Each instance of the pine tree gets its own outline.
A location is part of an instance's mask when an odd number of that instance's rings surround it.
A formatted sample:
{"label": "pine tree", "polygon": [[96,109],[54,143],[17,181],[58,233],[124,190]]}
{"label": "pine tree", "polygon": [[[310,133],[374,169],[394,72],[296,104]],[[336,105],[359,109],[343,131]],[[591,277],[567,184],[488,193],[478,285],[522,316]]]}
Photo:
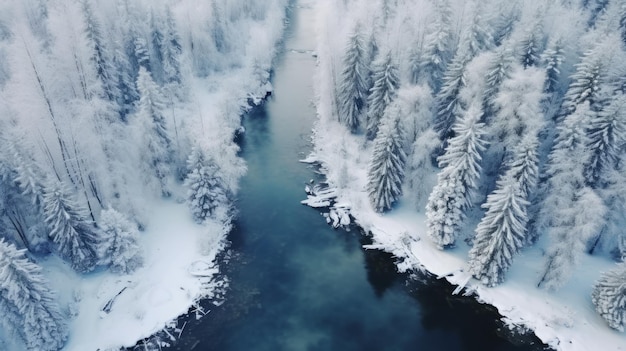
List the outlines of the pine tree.
{"label": "pine tree", "polygon": [[491,287],[499,284],[504,280],[504,276],[512,262],[513,256],[517,254],[526,241],[525,236],[526,224],[528,220],[527,211],[528,202],[522,198],[518,183],[510,174],[506,174],[496,183],[496,189],[487,197],[487,201],[482,207],[488,210],[476,228],[476,237],[472,248],[469,253],[469,271],[486,285]]}
{"label": "pine tree", "polygon": [[626,321],[626,263],[621,263],[613,270],[604,273],[594,286],[592,294],[592,301],[595,306],[597,312],[606,320],[610,327],[623,332]]}
{"label": "pine tree", "polygon": [[487,30],[481,15],[484,11],[481,4],[474,3],[469,25],[466,28],[461,40],[462,44],[459,46],[467,48],[467,55],[472,58],[482,51],[490,49],[493,44],[493,39],[491,35]]}
{"label": "pine tree", "polygon": [[537,22],[527,31],[521,39],[518,45],[519,49],[520,63],[526,68],[538,65],[541,53],[543,40],[543,30],[540,22]]}
{"label": "pine tree", "polygon": [[66,186],[59,182],[50,182],[44,189],[44,195],[43,197],[45,222],[49,230],[49,236],[53,241],[60,255],[66,260],[71,262],[72,268],[78,272],[84,273],[93,270],[97,262],[96,251],[98,236],[96,229],[87,217],[84,209],[78,205],[71,196]]}
{"label": "pine tree", "polygon": [[546,77],[546,82],[544,86],[544,92],[548,93],[552,93],[556,91],[559,85],[561,71],[560,70],[564,60],[565,55],[562,40],[560,38],[551,41],[546,49],[543,53],[541,59],[543,67],[545,67]]}
{"label": "pine tree", "polygon": [[206,157],[204,152],[196,146],[192,151],[187,161],[188,173],[184,183],[188,190],[188,204],[196,221],[201,223],[213,215],[219,206],[229,205],[229,194],[220,173],[218,166],[211,160]]}
{"label": "pine tree", "polygon": [[47,283],[44,279],[39,266],[28,260],[25,256],[25,250],[18,250],[13,244],[8,244],[0,238],[0,313],[0,320],[5,324],[10,324],[20,335],[24,340],[29,350],[58,350],[63,346],[68,336],[68,331],[66,323],[61,314]]}
{"label": "pine tree", "polygon": [[440,91],[436,94],[436,100],[437,108],[434,128],[439,134],[442,140],[450,136],[450,132],[461,109],[460,97],[459,95],[462,88],[466,86],[466,78],[465,69],[468,62],[468,57],[466,52],[461,47],[453,59],[448,66],[443,79],[443,84]]}
{"label": "pine tree", "polygon": [[546,185],[546,194],[543,200],[539,220],[539,227],[546,229],[551,239],[551,245],[548,250],[546,265],[539,285],[544,285],[551,289],[557,289],[568,279],[580,256],[584,252],[588,242],[597,235],[604,224],[604,220],[607,210],[602,201],[594,191],[585,185],[584,172],[584,166],[590,158],[590,152],[585,128],[589,123],[591,113],[588,102],[578,107],[574,113],[566,117],[559,126],[557,139],[549,158],[547,173],[549,179]]}
{"label": "pine tree", "polygon": [[454,244],[459,226],[464,216],[464,212],[472,203],[472,192],[476,189],[481,170],[481,154],[486,146],[484,139],[484,124],[479,122],[482,114],[479,106],[471,105],[460,120],[453,128],[455,136],[450,139],[444,154],[439,157],[439,165],[442,169],[439,174],[437,183],[430,195],[426,209],[428,234],[440,249]]}
{"label": "pine tree", "polygon": [[452,10],[449,0],[434,1],[435,11],[435,19],[430,26],[429,31],[425,37],[422,58],[422,71],[433,90],[433,91],[439,91],[440,81],[448,63],[450,56],[452,41],[452,25],[451,21],[452,15]]}
{"label": "pine tree", "polygon": [[139,75],[137,79],[137,88],[140,94],[140,98],[138,108],[138,119],[145,130],[144,135],[146,145],[148,149],[148,158],[151,166],[160,182],[162,194],[169,197],[169,189],[167,183],[167,178],[170,174],[171,150],[171,141],[167,130],[165,112],[166,106],[159,87],[152,79],[151,75],[145,68],[141,67],[139,71]]}
{"label": "pine tree", "polygon": [[513,65],[513,54],[511,50],[505,46],[502,46],[495,50],[489,61],[489,66],[485,80],[485,86],[483,106],[486,120],[489,121],[496,110],[494,103],[496,97],[500,90],[500,87],[503,81],[510,77],[511,72]]}
{"label": "pine tree", "polygon": [[618,160],[619,154],[626,143],[626,95],[620,94],[615,96],[608,106],[601,111],[593,115],[587,128],[587,132],[589,139],[589,147],[591,151],[591,156],[585,170],[586,179],[589,184],[596,185],[602,174],[607,168],[615,166]]}
{"label": "pine tree", "polygon": [[488,210],[476,228],[476,237],[472,248],[469,253],[469,260],[470,272],[487,286],[494,286],[503,282],[505,274],[512,262],[513,258],[529,239],[526,235],[527,231],[529,196],[536,186],[538,173],[538,157],[537,153],[538,141],[536,136],[529,134],[522,142],[508,164],[508,169],[502,177],[496,182],[496,188],[487,198],[487,202],[481,206]]}
{"label": "pine tree", "polygon": [[164,82],[167,84],[179,84],[182,82],[181,63],[182,48],[181,39],[177,31],[176,23],[170,7],[166,7],[166,29],[164,32],[164,44],[161,49],[161,53],[164,77]]}
{"label": "pine tree", "polygon": [[605,61],[603,55],[597,50],[601,50],[600,46],[593,50],[589,50],[585,52],[580,63],[576,64],[576,71],[571,77],[571,82],[564,98],[562,109],[562,114],[567,115],[573,113],[576,109],[578,105],[588,102],[593,110],[596,102],[600,100],[601,87],[604,82],[605,68]]}
{"label": "pine tree", "polygon": [[[499,3],[499,8],[496,13],[498,14],[492,26],[493,28],[493,32],[494,44],[497,46],[501,46],[511,35],[515,27],[521,16],[521,11],[516,3],[508,2]],[[507,6],[510,8],[503,8]]]}
{"label": "pine tree", "polygon": [[404,169],[406,161],[406,154],[403,147],[404,139],[398,108],[388,108],[386,112],[378,134],[374,142],[374,146],[372,158],[368,172],[368,178],[367,189],[370,201],[372,205],[377,212],[383,212],[389,210],[402,194],[402,184],[404,177]]}
{"label": "pine tree", "polygon": [[343,68],[338,86],[337,97],[339,108],[341,114],[340,121],[354,132],[358,129],[360,123],[359,119],[365,104],[368,91],[368,81],[369,69],[367,65],[367,54],[358,26],[351,36],[343,58]]}
{"label": "pine tree", "polygon": [[115,273],[128,274],[132,273],[143,265],[143,256],[138,241],[140,237],[136,227],[123,215],[114,209],[110,208],[102,211],[99,223],[101,232],[101,238],[98,244],[98,253],[99,263],[103,265],[110,265],[110,270]]}
{"label": "pine tree", "polygon": [[368,139],[372,140],[376,137],[381,119],[386,108],[395,97],[399,84],[398,70],[392,58],[391,52],[388,52],[373,64],[372,75],[373,85],[367,100],[369,109],[367,116],[367,135]]}
{"label": "pine tree", "polygon": [[119,89],[114,78],[115,75],[111,55],[105,41],[101,26],[93,11],[90,0],[85,0],[81,2],[83,11],[85,18],[85,22],[86,36],[88,41],[92,46],[92,53],[91,60],[95,66],[98,77],[100,79],[106,98],[110,101],[119,101],[121,97]]}

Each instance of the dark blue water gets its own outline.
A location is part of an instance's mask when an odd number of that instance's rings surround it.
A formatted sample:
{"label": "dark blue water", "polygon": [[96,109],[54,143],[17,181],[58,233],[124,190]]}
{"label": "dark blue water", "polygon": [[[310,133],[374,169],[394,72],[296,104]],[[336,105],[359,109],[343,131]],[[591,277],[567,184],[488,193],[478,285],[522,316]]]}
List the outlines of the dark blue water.
{"label": "dark blue water", "polygon": [[[248,163],[248,173],[242,180],[238,203],[239,217],[231,235],[231,258],[223,266],[230,281],[225,303],[218,307],[210,307],[210,313],[199,321],[189,320],[181,340],[173,347],[178,350],[268,351],[303,350],[379,351],[384,350],[518,350],[542,349],[528,346],[517,347],[499,335],[498,315],[470,298],[451,296],[452,288],[443,282],[424,277],[418,282],[396,273],[392,258],[380,251],[366,251],[361,248],[368,239],[355,228],[349,232],[331,229],[317,211],[298,204],[306,196],[303,190],[306,182],[317,177],[312,168],[299,162],[310,150],[310,133],[316,114],[311,102],[313,96],[312,79],[315,68],[315,58],[307,51],[314,48],[312,10],[301,0],[301,6],[294,9],[284,51],[277,63],[273,83],[276,91],[263,107],[257,109],[244,118],[245,134],[241,139],[242,155]],[[535,341],[531,336],[524,339]]]}

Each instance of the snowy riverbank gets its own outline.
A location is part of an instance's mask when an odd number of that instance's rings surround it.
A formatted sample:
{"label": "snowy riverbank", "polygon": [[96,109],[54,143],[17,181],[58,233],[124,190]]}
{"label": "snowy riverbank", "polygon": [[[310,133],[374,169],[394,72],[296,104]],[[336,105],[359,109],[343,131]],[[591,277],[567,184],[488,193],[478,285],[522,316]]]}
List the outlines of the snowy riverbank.
{"label": "snowy riverbank", "polygon": [[[467,272],[469,244],[459,241],[454,249],[441,251],[427,235],[426,219],[423,207],[418,207],[404,196],[387,214],[376,213],[372,208],[367,192],[367,173],[372,153],[372,142],[367,142],[362,134],[352,135],[345,126],[337,122],[337,110],[333,96],[336,92],[336,78],[341,70],[340,61],[345,43],[336,38],[347,38],[351,30],[348,20],[337,13],[348,9],[322,1],[318,5],[318,42],[319,66],[315,85],[317,90],[316,103],[319,119],[313,131],[314,150],[305,162],[319,162],[330,186],[329,191],[336,194],[335,203],[349,209],[357,224],[373,235],[373,243],[366,248],[383,250],[391,253],[399,259],[398,267],[400,271],[423,269],[458,286],[456,293],[474,295],[479,301],[495,306],[511,328],[531,329],[544,343],[558,350],[626,350],[626,335],[611,329],[595,310],[591,300],[592,287],[600,273],[615,268],[615,263],[604,257],[584,255],[573,277],[557,293],[536,287],[544,268],[548,237],[544,235],[534,246],[525,249],[517,256],[502,285],[492,288],[483,286]],[[372,9],[361,8],[352,15],[357,19],[365,19],[366,26],[377,21],[367,16],[373,14]],[[404,50],[398,39],[391,44],[395,55]],[[429,191],[429,180],[425,177],[426,196]],[[403,32],[402,36],[411,36]]]}

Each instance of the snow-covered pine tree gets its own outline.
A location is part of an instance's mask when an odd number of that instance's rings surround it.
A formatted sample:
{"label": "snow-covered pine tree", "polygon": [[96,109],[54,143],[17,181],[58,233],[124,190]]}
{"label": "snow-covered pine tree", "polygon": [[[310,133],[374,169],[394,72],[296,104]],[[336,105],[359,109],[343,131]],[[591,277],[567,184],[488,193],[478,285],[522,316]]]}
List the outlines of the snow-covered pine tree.
{"label": "snow-covered pine tree", "polygon": [[440,82],[451,55],[452,37],[452,10],[450,2],[446,0],[434,1],[435,10],[435,18],[429,27],[429,29],[424,39],[423,52],[421,57],[423,61],[421,62],[422,71],[428,83],[435,92],[439,90]]}
{"label": "snow-covered pine tree", "polygon": [[402,128],[398,107],[391,106],[386,110],[377,136],[374,142],[373,153],[368,172],[368,177],[367,190],[371,204],[377,212],[383,212],[389,210],[402,194],[402,184],[404,177],[404,169],[406,161],[406,154],[403,147],[404,141],[404,134]]}
{"label": "snow-covered pine tree", "polygon": [[598,313],[606,320],[610,327],[623,332],[626,324],[626,263],[621,263],[614,269],[604,273],[594,286],[592,294],[592,301]]}
{"label": "snow-covered pine tree", "polygon": [[539,63],[543,42],[543,29],[540,21],[539,20],[532,24],[524,34],[518,44],[519,59],[521,64],[526,68],[537,65]]}
{"label": "snow-covered pine tree", "polygon": [[352,132],[356,132],[360,124],[360,117],[363,110],[368,93],[368,84],[369,70],[367,62],[367,53],[363,39],[362,39],[359,26],[357,26],[353,34],[351,35],[343,57],[343,67],[337,89],[337,98],[340,114],[339,118],[340,122],[349,128]]}
{"label": "snow-covered pine tree", "polygon": [[112,56],[109,51],[110,49],[107,45],[100,23],[95,14],[90,0],[81,1],[82,8],[85,19],[85,27],[87,40],[91,45],[92,53],[91,60],[94,64],[97,75],[101,82],[105,96],[109,101],[118,102],[121,98],[119,88],[116,83],[114,69],[112,62]]}
{"label": "snow-covered pine tree", "polygon": [[501,2],[497,4],[500,7],[496,10],[497,16],[493,21],[492,27],[494,43],[496,46],[500,46],[510,37],[517,22],[520,20],[521,14],[519,3],[509,2]]}
{"label": "snow-covered pine tree", "polygon": [[529,68],[523,69],[519,64],[515,64],[511,71],[510,76],[502,82],[497,96],[493,100],[496,117],[490,120],[489,132],[490,138],[497,140],[503,149],[511,151],[520,141],[523,136],[528,133],[534,134],[542,126],[543,120],[542,101],[544,97],[542,92],[545,79],[544,71],[537,68]]}
{"label": "snow-covered pine tree", "polygon": [[63,347],[68,336],[68,331],[66,322],[63,318],[39,266],[27,259],[25,255],[25,250],[18,250],[13,244],[8,244],[0,237],[0,320],[5,324],[10,324],[12,329],[18,332],[24,340],[28,350],[38,351],[57,350]]}
{"label": "snow-covered pine tree", "polygon": [[212,160],[208,159],[202,149],[198,147],[194,147],[189,156],[187,162],[188,173],[184,183],[188,190],[188,202],[195,220],[199,223],[201,223],[213,215],[217,208],[229,204],[229,193],[221,177],[220,171],[218,167]]}
{"label": "snow-covered pine tree", "polygon": [[163,34],[164,36],[164,43],[161,54],[163,61],[162,63],[164,76],[164,84],[180,84],[182,81],[181,64],[180,59],[181,61],[182,50],[181,39],[176,28],[176,23],[171,9],[168,5],[166,8],[166,28]]}
{"label": "snow-covered pine tree", "polygon": [[49,230],[49,235],[56,247],[56,249],[63,258],[71,263],[73,269],[81,273],[88,272],[94,269],[97,263],[96,249],[99,236],[96,229],[83,208],[73,199],[65,185],[58,181],[51,181],[44,187],[43,206],[45,222]]}
{"label": "snow-covered pine tree", "polygon": [[373,140],[377,134],[380,122],[387,107],[395,97],[399,84],[398,68],[394,62],[391,52],[388,52],[373,63],[372,74],[372,80],[373,86],[371,87],[367,101],[368,103],[367,124],[367,136],[369,140]]}
{"label": "snow-covered pine tree", "polygon": [[546,81],[544,87],[544,92],[549,93],[554,93],[559,86],[559,83],[561,72],[560,70],[565,58],[565,53],[561,37],[550,41],[546,49],[541,56],[541,61],[546,73]]}
{"label": "snow-covered pine tree", "polygon": [[489,60],[489,65],[485,79],[485,86],[483,106],[485,116],[485,120],[489,121],[496,110],[494,105],[494,101],[500,89],[501,82],[510,77],[512,66],[514,59],[513,53],[511,49],[505,46],[499,46],[493,53]]}
{"label": "snow-covered pine tree", "polygon": [[626,95],[621,93],[614,96],[608,106],[591,117],[587,130],[589,141],[588,145],[591,151],[591,156],[585,170],[586,181],[593,186],[596,186],[604,170],[610,167],[615,166],[621,151],[626,143]]}
{"label": "snow-covered pine tree", "polygon": [[461,46],[448,66],[445,73],[442,86],[436,97],[436,114],[434,128],[439,134],[441,139],[443,140],[449,137],[453,125],[454,125],[461,108],[461,104],[459,94],[462,88],[466,86],[466,80],[465,69],[469,59],[466,51]]}
{"label": "snow-covered pine tree", "polygon": [[529,239],[526,235],[527,231],[529,196],[536,186],[538,175],[538,138],[531,132],[521,142],[508,163],[506,172],[496,183],[496,188],[487,198],[487,202],[481,206],[488,210],[476,228],[476,237],[472,248],[469,253],[469,260],[470,272],[487,286],[494,286],[499,284],[504,280],[504,276],[512,262],[513,258]]}
{"label": "snow-covered pine tree", "polygon": [[543,200],[538,224],[538,228],[546,230],[551,239],[545,269],[538,285],[543,285],[550,289],[556,289],[566,282],[586,247],[589,240],[596,237],[604,224],[604,219],[607,209],[603,202],[593,190],[585,185],[584,172],[584,166],[590,158],[590,151],[587,146],[588,138],[585,132],[585,128],[589,123],[591,113],[588,101],[577,108],[575,112],[564,119],[559,126],[557,139],[549,158],[547,173],[549,177],[548,181],[545,185],[545,196]]}
{"label": "snow-covered pine tree", "polygon": [[113,209],[109,208],[102,211],[99,222],[101,233],[101,237],[98,243],[98,252],[99,264],[104,265],[109,265],[111,271],[115,273],[128,274],[132,273],[143,265],[143,258],[141,249],[138,242],[139,238],[139,234],[136,226],[129,221],[124,215]]}
{"label": "snow-covered pine tree", "polygon": [[483,6],[478,2],[474,2],[470,17],[470,22],[462,35],[461,41],[462,43],[460,46],[467,48],[468,57],[472,58],[482,51],[485,50],[489,50],[493,44],[493,38],[486,25],[484,22],[481,14],[484,13]]}
{"label": "snow-covered pine tree", "polygon": [[487,202],[481,206],[487,211],[476,229],[476,237],[472,248],[469,253],[469,271],[484,284],[491,287],[503,282],[505,274],[512,262],[513,258],[526,241],[525,237],[526,225],[528,220],[527,211],[528,202],[522,197],[518,181],[508,171],[496,184],[496,188],[487,198]]}
{"label": "snow-covered pine tree", "polygon": [[159,87],[153,80],[149,72],[144,67],[140,67],[137,82],[137,88],[140,94],[137,117],[141,126],[145,130],[143,133],[148,151],[147,159],[160,182],[163,196],[169,196],[170,192],[167,183],[167,178],[170,174],[171,152],[171,140],[168,133],[165,114],[166,106]]}
{"label": "snow-covered pine tree", "polygon": [[604,83],[606,64],[604,57],[600,51],[603,47],[597,46],[596,48],[585,52],[580,63],[575,65],[576,71],[571,77],[571,82],[563,100],[561,115],[567,115],[573,113],[576,109],[578,105],[588,102],[593,110],[594,104],[600,100],[600,93],[601,85]]}
{"label": "snow-covered pine tree", "polygon": [[454,244],[459,226],[464,216],[464,212],[472,203],[472,193],[476,189],[481,170],[481,154],[487,145],[484,139],[484,124],[479,122],[482,115],[481,107],[472,104],[453,128],[455,135],[449,141],[444,154],[439,157],[439,164],[442,169],[438,175],[438,182],[430,194],[426,210],[428,234],[438,247],[443,249]]}

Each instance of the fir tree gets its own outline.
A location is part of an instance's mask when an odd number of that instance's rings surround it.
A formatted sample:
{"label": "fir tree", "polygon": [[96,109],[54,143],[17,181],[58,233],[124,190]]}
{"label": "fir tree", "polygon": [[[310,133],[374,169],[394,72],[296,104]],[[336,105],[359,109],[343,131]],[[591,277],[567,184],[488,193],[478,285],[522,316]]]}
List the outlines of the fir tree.
{"label": "fir tree", "polygon": [[161,53],[164,77],[164,83],[169,84],[179,84],[182,82],[181,65],[181,60],[182,50],[181,39],[176,28],[176,23],[170,7],[166,7],[166,28],[163,34],[164,45],[161,48]]}
{"label": "fir tree", "polygon": [[92,222],[88,219],[84,209],[78,205],[70,195],[68,190],[61,182],[51,182],[44,189],[44,195],[43,197],[45,222],[49,230],[49,236],[53,241],[60,255],[66,260],[71,262],[72,268],[78,272],[84,273],[93,270],[97,262],[96,251],[98,235]]}
{"label": "fir tree", "polygon": [[351,36],[343,58],[343,68],[338,86],[337,98],[341,115],[339,120],[354,133],[358,128],[360,123],[359,119],[365,104],[368,91],[368,81],[369,69],[367,65],[367,54],[358,26]]}
{"label": "fir tree", "polygon": [[588,50],[584,55],[580,63],[576,64],[576,71],[571,77],[571,82],[564,98],[562,109],[562,114],[567,115],[573,113],[576,109],[578,105],[588,102],[593,110],[595,103],[600,100],[600,90],[605,78],[605,61],[603,56],[599,51],[602,47],[598,47],[594,50]]}
{"label": "fir tree", "polygon": [[192,151],[187,161],[188,173],[184,183],[188,190],[188,204],[196,221],[201,223],[213,215],[219,206],[227,205],[229,201],[229,194],[222,178],[218,167],[212,160],[208,159],[200,148],[196,147]]}
{"label": "fir tree", "polygon": [[441,140],[445,139],[450,136],[450,132],[460,111],[461,105],[459,94],[462,88],[466,86],[466,78],[465,69],[468,62],[468,57],[466,52],[461,47],[453,59],[450,63],[446,71],[441,89],[436,96],[437,109],[434,127],[439,133]]}
{"label": "fir tree", "polygon": [[110,265],[110,270],[115,273],[128,274],[132,273],[143,265],[143,256],[138,241],[140,237],[136,227],[123,215],[114,209],[110,208],[102,211],[99,223],[101,232],[101,238],[98,244],[98,253],[99,263],[103,265]]}
{"label": "fir tree", "polygon": [[566,117],[559,126],[557,139],[549,158],[547,173],[549,179],[546,185],[546,195],[543,200],[539,220],[539,228],[545,228],[550,236],[551,240],[551,245],[548,250],[546,265],[539,285],[543,285],[551,289],[557,289],[568,279],[580,256],[584,252],[589,240],[597,236],[604,224],[604,220],[607,210],[602,201],[594,191],[585,185],[584,172],[584,166],[590,158],[587,136],[585,132],[585,126],[589,124],[590,114],[589,103],[585,103],[572,114]]}
{"label": "fir tree", "polygon": [[529,197],[537,182],[538,170],[538,157],[537,153],[538,141],[535,135],[530,134],[522,142],[509,163],[507,172],[496,182],[496,188],[487,198],[487,202],[481,206],[488,210],[476,228],[476,237],[472,248],[469,253],[469,260],[470,272],[487,286],[494,286],[499,284],[504,280],[504,276],[511,264],[514,257],[529,239],[526,235],[527,230]]}
{"label": "fir tree", "polygon": [[367,100],[369,109],[367,116],[367,135],[368,139],[372,140],[376,137],[381,119],[386,108],[396,96],[396,92],[399,86],[398,70],[392,59],[391,51],[373,63],[372,75],[373,85]]}
{"label": "fir tree", "polygon": [[440,249],[454,244],[459,226],[464,216],[464,212],[472,203],[472,192],[476,189],[481,170],[481,154],[486,146],[484,139],[483,123],[479,122],[482,114],[479,106],[471,105],[460,120],[453,128],[455,136],[450,139],[444,154],[439,157],[439,164],[442,169],[439,174],[437,183],[430,195],[426,209],[428,234]]}
{"label": "fir tree", "polygon": [[452,15],[452,10],[449,0],[435,1],[435,19],[430,26],[429,31],[425,37],[422,58],[422,71],[433,90],[438,91],[443,73],[447,66],[450,55],[452,40],[452,25],[451,21]]}
{"label": "fir tree", "polygon": [[482,6],[480,4],[474,3],[473,9],[470,18],[470,22],[461,40],[462,42],[461,47],[467,48],[467,53],[470,58],[472,58],[482,51],[490,49],[493,43],[493,39],[491,35],[488,31],[482,18],[481,13],[484,13]]}
{"label": "fir tree", "polygon": [[518,44],[520,60],[520,63],[526,68],[538,65],[542,48],[543,36],[541,23],[537,22],[526,32]]}
{"label": "fir tree", "polygon": [[68,331],[66,323],[62,317],[58,306],[55,302],[47,283],[44,279],[39,266],[28,260],[25,256],[25,250],[18,250],[13,244],[8,244],[0,238],[0,320],[5,324],[10,324],[20,335],[24,340],[29,350],[58,350],[63,346],[68,336]]}
{"label": "fir tree", "polygon": [[502,46],[495,50],[489,61],[489,66],[485,80],[485,86],[483,106],[486,120],[489,121],[496,110],[494,103],[495,98],[500,90],[500,86],[504,80],[510,77],[513,61],[513,55],[511,50],[505,46]]}
{"label": "fir tree", "polygon": [[553,93],[558,89],[561,72],[560,70],[563,63],[565,55],[562,41],[560,38],[550,42],[542,55],[541,60],[546,73],[546,82],[544,86],[544,92],[549,93]]}
{"label": "fir tree", "polygon": [[369,168],[367,189],[370,201],[372,205],[377,212],[383,212],[390,209],[402,194],[402,184],[404,177],[404,169],[406,161],[406,155],[403,147],[404,139],[398,108],[388,108],[380,128],[378,135],[375,140],[372,158]]}
{"label": "fir tree", "polygon": [[606,320],[610,327],[623,332],[626,321],[626,263],[621,263],[614,269],[604,273],[596,283],[593,289],[592,296],[592,301],[595,306],[597,312]]}
{"label": "fir tree", "polygon": [[587,132],[589,138],[588,145],[591,151],[591,156],[585,170],[586,179],[589,184],[596,185],[604,171],[608,168],[616,165],[619,155],[626,142],[626,95],[620,94],[615,96],[608,106],[591,117]]}
{"label": "fir tree", "polygon": [[511,175],[507,173],[497,182],[495,190],[487,197],[487,201],[483,206],[487,211],[476,229],[476,237],[472,248],[469,253],[470,272],[487,286],[494,286],[499,284],[504,280],[504,276],[511,264],[512,260],[526,241],[525,236],[526,225],[528,218],[526,209],[529,203],[521,195],[518,182]]}
{"label": "fir tree", "polygon": [[159,87],[152,79],[151,75],[145,68],[141,67],[137,81],[137,88],[140,94],[138,110],[138,119],[145,130],[144,135],[146,145],[148,149],[148,158],[151,166],[160,182],[163,196],[169,196],[169,189],[167,183],[167,178],[170,174],[171,150],[171,141],[167,130],[165,112],[166,108],[162,94]]}

